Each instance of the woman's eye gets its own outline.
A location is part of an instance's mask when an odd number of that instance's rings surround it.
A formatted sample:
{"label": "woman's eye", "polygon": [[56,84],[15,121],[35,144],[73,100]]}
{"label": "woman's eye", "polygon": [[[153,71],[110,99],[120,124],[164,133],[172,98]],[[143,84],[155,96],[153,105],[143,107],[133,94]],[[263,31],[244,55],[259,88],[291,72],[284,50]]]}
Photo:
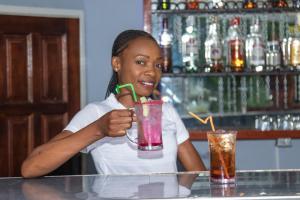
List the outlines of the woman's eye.
{"label": "woman's eye", "polygon": [[163,68],[163,64],[162,63],[158,63],[154,66],[156,66],[156,68],[161,69]]}
{"label": "woman's eye", "polygon": [[140,65],[145,65],[145,62],[142,60],[137,60],[136,63]]}

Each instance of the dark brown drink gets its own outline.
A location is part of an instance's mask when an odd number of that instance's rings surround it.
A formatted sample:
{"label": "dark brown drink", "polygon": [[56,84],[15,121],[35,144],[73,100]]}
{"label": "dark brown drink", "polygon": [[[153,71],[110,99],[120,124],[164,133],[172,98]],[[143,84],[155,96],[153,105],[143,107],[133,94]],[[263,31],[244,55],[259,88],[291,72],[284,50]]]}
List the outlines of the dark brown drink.
{"label": "dark brown drink", "polygon": [[214,132],[208,132],[207,136],[208,138],[210,154],[210,176],[212,182],[223,183],[235,183],[235,158],[236,136],[236,131],[230,131],[218,130]]}

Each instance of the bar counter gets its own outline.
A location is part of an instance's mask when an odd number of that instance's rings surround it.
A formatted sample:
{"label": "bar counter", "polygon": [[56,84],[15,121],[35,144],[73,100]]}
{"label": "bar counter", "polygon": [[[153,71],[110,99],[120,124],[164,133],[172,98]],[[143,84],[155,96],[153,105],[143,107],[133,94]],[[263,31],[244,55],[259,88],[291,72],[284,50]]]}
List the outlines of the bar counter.
{"label": "bar counter", "polygon": [[11,178],[0,178],[0,199],[7,200],[34,200],[53,199],[57,200],[88,199],[92,200],[101,199],[188,199],[280,199],[300,199],[300,170],[262,170],[260,171],[238,171],[236,185],[226,185],[226,186],[210,184],[208,172],[192,173],[169,173],[155,174],[133,175],[106,175],[51,176],[33,179]]}

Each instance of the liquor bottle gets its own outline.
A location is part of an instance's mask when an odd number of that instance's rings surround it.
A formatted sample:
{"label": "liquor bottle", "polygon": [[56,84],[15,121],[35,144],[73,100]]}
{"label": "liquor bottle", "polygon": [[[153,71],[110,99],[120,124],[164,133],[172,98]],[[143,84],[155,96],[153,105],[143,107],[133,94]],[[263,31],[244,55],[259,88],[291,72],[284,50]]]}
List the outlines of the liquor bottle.
{"label": "liquor bottle", "polygon": [[230,26],[228,30],[227,44],[228,52],[228,64],[233,72],[240,72],[244,70],[244,42],[239,28],[240,22],[240,18],[236,17],[237,18],[233,18],[230,22]]}
{"label": "liquor bottle", "polygon": [[181,38],[182,44],[182,60],[184,65],[187,72],[197,72],[200,66],[199,59],[199,46],[200,42],[197,36],[197,31],[195,25],[195,17],[193,16],[188,16],[186,19],[186,26],[185,31]]}
{"label": "liquor bottle", "polygon": [[212,8],[219,9],[224,8],[225,1],[223,0],[212,0]]}
{"label": "liquor bottle", "polygon": [[169,10],[170,8],[170,0],[160,0],[158,1],[158,5],[157,9],[160,10]]}
{"label": "liquor bottle", "polygon": [[279,23],[275,21],[274,21],[269,25],[271,25],[270,30],[270,32],[268,36],[268,40],[266,44],[266,70],[269,71],[276,69],[280,69],[281,68],[281,64],[282,54],[281,55],[282,49],[279,47],[281,46],[279,42]]}
{"label": "liquor bottle", "polygon": [[250,28],[250,34],[248,34],[246,40],[245,44],[246,56],[246,60],[247,68],[250,69],[254,71],[262,71],[264,67],[265,63],[265,43],[261,33],[260,32],[260,22],[258,18],[255,18]]}
{"label": "liquor bottle", "polygon": [[296,8],[300,8],[300,0],[293,0],[293,7]]}
{"label": "liquor bottle", "polygon": [[244,8],[248,9],[252,9],[257,7],[257,5],[255,1],[253,0],[245,0],[243,6]]}
{"label": "liquor bottle", "polygon": [[175,9],[180,10],[185,10],[186,8],[186,0],[173,0],[173,3],[171,3],[175,5]]}
{"label": "liquor bottle", "polygon": [[162,30],[160,34],[159,35],[159,42],[162,54],[163,60],[163,67],[162,71],[165,72],[171,72],[172,70],[172,44],[173,36],[170,32],[168,26],[168,18],[163,18],[162,26]]}
{"label": "liquor bottle", "polygon": [[293,28],[292,36],[290,46],[290,64],[292,68],[292,69],[296,69],[299,70],[300,68],[300,33],[299,31],[300,25],[296,24],[295,24]]}
{"label": "liquor bottle", "polygon": [[219,34],[217,19],[215,16],[210,19],[210,23],[208,32],[207,37],[205,41],[205,57],[206,65],[208,68],[204,71],[221,72],[223,69],[223,65],[222,58],[223,54],[222,49],[222,43]]}
{"label": "liquor bottle", "polygon": [[280,45],[278,41],[277,40],[267,41],[266,58],[266,70],[268,71],[276,69],[280,69],[281,65],[281,58]]}
{"label": "liquor bottle", "polygon": [[273,1],[273,7],[282,8],[288,7],[288,2],[287,4],[286,0],[277,0]]}
{"label": "liquor bottle", "polygon": [[190,10],[195,10],[199,9],[199,4],[198,0],[187,0],[187,9]]}

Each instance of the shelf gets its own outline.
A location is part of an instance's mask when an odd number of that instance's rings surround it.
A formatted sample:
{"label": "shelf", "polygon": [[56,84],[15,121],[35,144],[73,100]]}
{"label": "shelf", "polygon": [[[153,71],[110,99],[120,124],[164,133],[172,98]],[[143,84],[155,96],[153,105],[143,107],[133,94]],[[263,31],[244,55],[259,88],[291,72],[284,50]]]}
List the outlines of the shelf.
{"label": "shelf", "polygon": [[266,75],[273,76],[293,75],[300,75],[300,71],[298,70],[277,70],[275,71],[267,71],[257,72],[253,71],[235,72],[208,72],[190,73],[186,73],[182,72],[178,73],[164,73],[163,72],[162,77],[209,77],[217,77],[224,76],[222,77],[235,76],[268,76]]}
{"label": "shelf", "polygon": [[[162,73],[162,79],[161,90],[166,96],[175,102],[174,106],[178,106],[178,112],[191,133],[190,134],[192,140],[207,140],[205,130],[210,128],[201,126],[185,111],[194,109],[197,115],[201,117],[213,116],[216,126],[222,128],[232,127],[239,130],[237,138],[241,140],[245,140],[289,138],[296,138],[300,139],[300,131],[282,131],[278,130],[268,131],[264,131],[253,129],[255,126],[255,116],[267,115],[272,117],[283,116],[289,114],[299,116],[300,110],[300,67],[294,67],[282,65],[279,69],[274,69],[265,65],[262,72],[251,71],[251,69],[245,66],[244,72],[231,72],[229,66],[224,66],[224,72],[207,72],[203,56],[204,50],[202,46],[199,52],[201,63],[199,72],[195,73],[186,73],[183,66],[179,66],[182,62],[180,57],[180,52],[178,48],[174,55],[179,55],[172,63],[176,63],[173,67],[173,73]],[[228,20],[235,16],[241,17],[243,35],[247,35],[249,31],[247,27],[250,23],[251,18],[256,15],[263,21],[262,31],[267,38],[271,28],[279,32],[278,37],[278,41],[288,36],[287,32],[290,25],[292,25],[300,12],[300,8],[269,8],[267,4],[263,4],[264,8],[259,4],[260,8],[250,9],[246,9],[242,8],[242,3],[234,3],[230,0],[225,3],[226,8],[214,8],[208,9],[212,6],[200,0],[199,7],[202,9],[192,10],[150,10],[155,7],[151,0],[144,0],[144,29],[155,34],[156,34],[161,23],[160,21],[162,17],[169,17],[172,24],[171,28],[176,36],[176,41],[180,39],[182,29],[185,25],[183,18],[192,15],[197,17],[197,30],[201,31],[200,38],[203,46],[207,26],[207,18],[213,15],[219,15],[222,37],[225,37],[228,26]]]}
{"label": "shelf", "polygon": [[226,9],[222,8],[216,9],[217,8],[213,9],[208,9],[188,10],[160,10],[152,11],[152,14],[163,15],[197,15],[202,14],[200,15],[207,14],[253,14],[266,13],[270,14],[275,13],[295,13],[300,12],[300,8],[263,8],[247,9],[243,8],[233,9]]}
{"label": "shelf", "polygon": [[[281,110],[270,110],[252,111],[248,111],[245,113],[240,112],[232,113],[207,113],[203,114],[195,113],[196,114],[200,117],[206,117],[210,116],[215,117],[238,117],[242,115],[244,116],[248,116],[267,115],[279,115],[294,114],[298,114],[300,113],[300,109],[296,109],[292,108],[290,109],[282,110],[279,108],[277,108]],[[187,114],[188,115],[181,115],[181,118],[184,119],[190,119],[194,118]]]}
{"label": "shelf", "polygon": [[[240,140],[264,140],[271,139],[286,138],[299,139],[300,137],[300,130],[275,130],[269,131],[251,130],[239,130],[237,134],[237,139]],[[206,131],[202,130],[189,130],[190,135],[190,139],[193,141],[198,140],[203,141],[201,140],[206,141],[207,139],[206,135]]]}

